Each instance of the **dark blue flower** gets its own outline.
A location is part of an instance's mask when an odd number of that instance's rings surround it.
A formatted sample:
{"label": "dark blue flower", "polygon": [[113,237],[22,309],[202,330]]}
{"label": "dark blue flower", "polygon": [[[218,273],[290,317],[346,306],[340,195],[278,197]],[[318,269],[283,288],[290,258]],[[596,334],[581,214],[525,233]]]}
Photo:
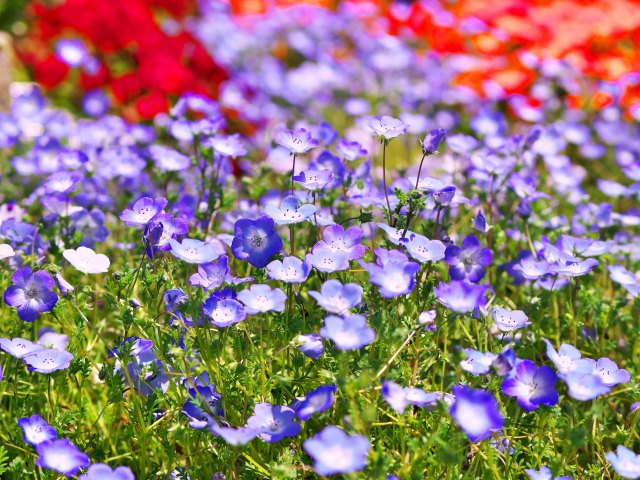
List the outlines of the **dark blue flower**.
{"label": "dark blue flower", "polygon": [[481,248],[479,241],[475,236],[467,236],[463,241],[461,247],[454,245],[447,247],[445,254],[445,261],[450,265],[449,274],[453,280],[467,280],[474,283],[479,281],[485,275],[485,268],[491,264],[492,258],[492,253],[490,249],[486,248]]}
{"label": "dark blue flower", "polygon": [[268,443],[274,443],[279,441],[286,437],[293,437],[298,435],[301,430],[301,425],[294,421],[296,411],[289,407],[280,405],[274,406],[268,403],[259,403],[255,405],[254,415],[247,420],[247,426],[252,429],[258,431],[261,439]]}
{"label": "dark blue flower", "polygon": [[53,278],[46,270],[40,270],[33,273],[30,267],[25,267],[16,271],[12,277],[13,285],[6,290],[4,296],[5,303],[16,308],[19,316],[24,321],[31,322],[38,318],[41,312],[47,312],[52,310],[57,302],[58,296],[51,290],[55,283]]}
{"label": "dark blue flower", "polygon": [[282,239],[275,231],[273,218],[265,215],[253,220],[254,219],[243,218],[236,221],[234,229],[234,236],[231,247],[234,255],[241,260],[246,260],[252,265],[257,268],[264,268],[269,262],[270,258],[281,250],[283,245]]}
{"label": "dark blue flower", "polygon": [[502,390],[505,395],[515,397],[520,407],[527,411],[532,411],[537,409],[539,405],[552,406],[558,403],[559,396],[554,387],[557,380],[557,376],[551,368],[545,365],[538,367],[530,360],[521,360],[508,377],[502,382]]}

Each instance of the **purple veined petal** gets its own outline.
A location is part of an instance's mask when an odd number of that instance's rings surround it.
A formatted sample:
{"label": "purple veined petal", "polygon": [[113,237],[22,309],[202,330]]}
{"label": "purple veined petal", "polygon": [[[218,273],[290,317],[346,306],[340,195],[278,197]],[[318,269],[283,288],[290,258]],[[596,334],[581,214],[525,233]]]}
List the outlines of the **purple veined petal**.
{"label": "purple veined petal", "polygon": [[70,352],[53,349],[43,349],[22,357],[23,361],[28,365],[30,370],[43,374],[47,374],[59,370],[65,369],[69,367],[71,361],[74,357]]}

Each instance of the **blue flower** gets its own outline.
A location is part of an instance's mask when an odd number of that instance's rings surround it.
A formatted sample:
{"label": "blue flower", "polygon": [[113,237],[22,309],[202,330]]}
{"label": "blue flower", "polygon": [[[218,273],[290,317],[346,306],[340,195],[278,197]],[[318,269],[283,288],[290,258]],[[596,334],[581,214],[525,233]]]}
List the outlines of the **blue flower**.
{"label": "blue flower", "polygon": [[342,284],[337,280],[332,279],[325,282],[321,288],[321,292],[313,291],[309,291],[308,294],[317,301],[320,306],[329,312],[342,315],[348,313],[348,311],[356,306],[362,301],[363,291],[361,287],[354,283]]}
{"label": "blue flower", "polygon": [[296,412],[296,416],[301,420],[306,421],[315,413],[324,411],[330,408],[334,402],[334,394],[337,390],[336,385],[324,385],[326,386],[321,386],[308,393],[303,399],[295,403],[292,407]]}
{"label": "blue flower", "polygon": [[366,149],[362,147],[360,143],[356,141],[351,142],[344,139],[339,139],[335,147],[337,152],[341,154],[345,160],[349,161],[353,161],[359,158],[365,157],[368,153]]}
{"label": "blue flower", "polygon": [[301,430],[301,425],[294,421],[295,412],[292,408],[285,406],[274,406],[268,403],[257,403],[254,409],[254,415],[247,420],[247,426],[252,429],[258,431],[261,439],[268,443],[274,443],[279,441],[286,437],[293,437],[298,435]]}
{"label": "blue flower", "polygon": [[225,297],[214,292],[203,304],[203,313],[215,327],[223,328],[245,320],[247,313],[241,303],[233,298]]}
{"label": "blue flower", "polygon": [[57,438],[57,431],[45,421],[41,416],[35,414],[30,417],[18,419],[18,424],[23,432],[23,441],[31,445],[35,446],[43,442],[55,439]]}
{"label": "blue flower", "polygon": [[281,129],[276,130],[273,135],[274,141],[280,145],[288,149],[291,153],[296,154],[304,153],[318,145],[318,140],[312,137],[310,132],[303,128],[299,128],[295,130]]}
{"label": "blue flower", "polygon": [[58,297],[55,292],[51,291],[55,284],[53,277],[45,270],[40,270],[33,273],[30,267],[25,267],[14,272],[12,279],[13,285],[9,286],[5,292],[4,296],[4,300],[6,304],[17,308],[18,315],[23,321],[32,322],[39,317],[41,312],[47,312],[52,310],[57,303]]}
{"label": "blue flower", "polygon": [[352,226],[345,231],[344,227],[338,224],[334,224],[326,227],[323,231],[323,239],[315,244],[312,251],[319,249],[328,249],[334,252],[345,252],[350,260],[355,260],[361,258],[367,250],[365,246],[360,244],[363,234],[362,229]]}
{"label": "blue flower", "polygon": [[45,349],[43,346],[18,337],[10,340],[6,338],[0,338],[0,348],[14,357],[19,359],[36,352]]}
{"label": "blue flower", "polygon": [[200,264],[213,261],[220,257],[222,252],[219,249],[216,243],[206,243],[200,240],[187,238],[183,239],[181,243],[172,238],[169,241],[172,254],[177,257],[188,263]]}
{"label": "blue flower", "polygon": [[287,296],[280,288],[271,289],[268,285],[262,284],[254,284],[247,289],[240,291],[237,296],[238,300],[245,305],[245,311],[250,314],[264,313],[271,311],[281,312],[284,311]]}
{"label": "blue flower", "polygon": [[620,369],[615,362],[606,357],[602,357],[596,362],[594,370],[592,373],[600,377],[604,385],[609,387],[628,382],[631,380],[631,376],[630,372],[624,369]]}
{"label": "blue flower", "polygon": [[498,355],[490,352],[482,352],[469,348],[465,348],[464,351],[466,358],[460,362],[460,367],[473,375],[477,375],[486,374],[490,372],[492,366]]}
{"label": "blue flower", "polygon": [[361,470],[366,466],[368,453],[370,449],[370,442],[363,435],[349,435],[336,426],[330,425],[314,436],[304,441],[303,448],[314,459],[314,468],[319,475],[327,476],[336,474],[353,472]]}
{"label": "blue flower", "polygon": [[189,418],[189,425],[195,429],[201,429],[209,426],[214,423],[214,415],[220,415],[221,411],[218,405],[220,398],[220,394],[216,393],[213,385],[199,386],[189,389],[189,399],[183,404],[182,413]]}
{"label": "blue flower", "polygon": [[292,178],[302,186],[308,190],[313,191],[321,190],[333,181],[333,174],[330,169],[314,170],[309,169],[301,172]]}
{"label": "blue flower", "polygon": [[432,130],[428,132],[421,144],[424,155],[430,155],[436,153],[439,146],[444,138],[446,134],[446,130],[437,128]]}
{"label": "blue flower", "polygon": [[538,367],[530,360],[522,360],[502,383],[502,390],[505,395],[517,398],[518,405],[526,411],[532,411],[537,409],[539,405],[552,406],[558,403],[559,396],[554,387],[557,380],[555,372],[549,367],[545,365]]}
{"label": "blue flower", "polygon": [[494,307],[491,312],[494,321],[494,325],[501,331],[508,332],[523,328],[531,324],[528,320],[528,318],[524,312],[520,310],[515,310],[511,311],[501,307]]}
{"label": "blue flower", "polygon": [[281,250],[283,245],[282,240],[279,235],[275,232],[275,226],[272,218],[266,215],[254,220],[245,218],[236,221],[234,229],[234,236],[231,247],[234,255],[241,260],[246,260],[252,265],[257,268],[264,268],[269,262],[270,258]]}
{"label": "blue flower", "polygon": [[501,430],[504,424],[504,419],[499,410],[498,403],[490,392],[480,389],[472,389],[465,386],[460,385],[453,387],[452,392],[455,397],[455,401],[450,407],[449,412],[454,421],[460,426],[467,435],[470,441],[477,442],[486,439],[494,433]]}
{"label": "blue flower", "polygon": [[269,278],[282,281],[286,283],[303,283],[307,278],[310,272],[311,268],[310,264],[306,260],[303,261],[294,256],[284,257],[282,261],[278,260],[274,260],[266,266]]}
{"label": "blue flower", "polygon": [[198,265],[198,272],[190,276],[189,283],[193,286],[198,286],[205,290],[212,290],[217,288],[223,284],[227,277],[230,271],[228,264],[228,257],[224,254],[214,263],[209,262]]}
{"label": "blue flower", "polygon": [[120,466],[113,469],[106,464],[98,463],[90,465],[86,473],[78,477],[78,480],[135,480],[135,476],[129,467],[124,466]]}
{"label": "blue flower", "polygon": [[213,434],[222,437],[225,442],[233,446],[245,445],[255,438],[260,433],[259,430],[249,427],[231,428],[233,427],[224,427],[215,423],[209,427],[209,431]]}
{"label": "blue flower", "polygon": [[63,370],[69,367],[71,361],[75,357],[69,352],[64,350],[50,349],[46,348],[25,356],[23,360],[30,371],[34,371],[41,374],[48,374],[58,370]]}
{"label": "blue flower", "polygon": [[479,240],[474,236],[467,236],[463,241],[461,247],[454,245],[447,247],[445,254],[445,260],[450,265],[449,274],[453,280],[467,280],[474,283],[479,281],[485,275],[485,268],[491,264],[492,258],[491,250],[487,248],[480,248]]}
{"label": "blue flower", "polygon": [[366,125],[370,130],[374,134],[382,140],[387,141],[406,133],[407,126],[400,120],[389,116],[384,116],[377,118],[372,118],[368,120]]}
{"label": "blue flower", "polygon": [[36,461],[36,465],[43,468],[50,469],[63,474],[69,477],[76,474],[83,468],[87,467],[91,463],[88,455],[81,451],[67,439],[56,439],[43,442],[35,446],[38,456]]}
{"label": "blue flower", "polygon": [[486,303],[485,295],[489,288],[489,285],[478,285],[462,281],[452,281],[448,284],[441,282],[434,290],[437,300],[442,304],[451,310],[458,313],[466,313],[470,312]]}
{"label": "blue flower", "polygon": [[300,351],[305,355],[315,360],[319,359],[324,352],[324,347],[322,339],[319,335],[315,333],[309,334],[302,334],[298,336],[298,342],[303,342],[296,348]]}
{"label": "blue flower", "polygon": [[122,213],[119,218],[129,226],[144,226],[158,215],[162,213],[162,211],[168,202],[164,197],[159,197],[155,199],[148,197],[143,197],[135,203],[132,209],[125,209]]}
{"label": "blue flower", "polygon": [[327,247],[314,247],[311,253],[306,255],[305,259],[308,263],[319,271],[329,273],[331,273],[342,270],[347,270],[349,267],[349,256],[347,253],[340,251],[334,251]]}
{"label": "blue flower", "polygon": [[572,478],[568,476],[560,476],[554,477],[551,471],[548,466],[544,466],[538,471],[531,469],[526,469],[525,473],[529,476],[530,480],[572,480]]}
{"label": "blue flower", "polygon": [[399,241],[404,246],[411,257],[422,263],[436,261],[443,259],[445,256],[446,247],[440,240],[431,240],[419,234],[411,233],[408,240],[405,237]]}
{"label": "blue flower", "polygon": [[82,210],[71,214],[69,218],[72,223],[72,231],[81,233],[81,239],[77,246],[84,246],[92,248],[96,242],[100,243],[105,241],[109,234],[109,229],[104,225],[105,219],[105,215],[101,210],[95,209],[89,211],[83,208]]}
{"label": "blue flower", "polygon": [[605,458],[610,462],[617,474],[624,478],[631,479],[640,479],[640,455],[636,455],[633,451],[621,445],[616,448],[616,453],[608,452],[605,454]]}
{"label": "blue flower", "polygon": [[264,210],[266,214],[273,218],[274,221],[279,225],[286,225],[303,222],[309,219],[316,210],[316,206],[309,204],[305,204],[301,205],[296,197],[290,194],[283,199],[279,208],[272,204],[267,205]]}
{"label": "blue flower", "polygon": [[574,370],[569,373],[561,375],[562,380],[567,384],[568,392],[569,396],[577,400],[586,401],[592,400],[602,395],[610,393],[611,389],[610,387],[604,384],[600,376],[589,373],[585,373],[584,371]]}
{"label": "blue flower", "polygon": [[453,396],[439,392],[427,392],[421,389],[413,387],[404,388],[396,383],[391,381],[383,382],[381,393],[384,400],[399,414],[403,414],[408,405],[413,405],[421,407],[431,408],[435,406],[440,400],[450,405],[453,401]]}
{"label": "blue flower", "polygon": [[324,327],[320,329],[320,335],[333,341],[337,349],[342,350],[356,350],[368,345],[374,340],[375,336],[374,330],[367,326],[365,317],[361,315],[350,315],[349,317],[343,318],[331,315],[324,319]]}
{"label": "blue flower", "polygon": [[378,286],[381,295],[385,298],[391,298],[402,295],[406,295],[413,290],[415,283],[415,275],[420,268],[419,264],[410,261],[406,255],[397,250],[387,250],[379,248],[375,250],[377,257],[375,265],[362,262],[361,265],[366,269],[369,274],[369,279],[371,283]]}

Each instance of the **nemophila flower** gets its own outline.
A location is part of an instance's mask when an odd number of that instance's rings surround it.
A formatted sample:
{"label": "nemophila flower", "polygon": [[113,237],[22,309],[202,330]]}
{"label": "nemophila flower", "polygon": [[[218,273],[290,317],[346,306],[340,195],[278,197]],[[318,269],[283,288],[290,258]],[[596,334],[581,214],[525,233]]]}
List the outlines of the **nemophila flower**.
{"label": "nemophila flower", "polygon": [[278,225],[287,225],[302,222],[309,219],[316,210],[316,206],[309,204],[300,204],[299,200],[294,195],[289,195],[283,199],[279,208],[272,204],[267,205],[264,210],[266,214],[270,216]]}
{"label": "nemophila flower", "polygon": [[237,299],[245,305],[245,311],[249,314],[254,314],[263,313],[271,311],[280,312],[284,311],[287,295],[279,288],[272,289],[268,285],[262,284],[255,284],[246,289],[238,292]]}
{"label": "nemophila flower", "polygon": [[302,334],[297,337],[298,341],[302,343],[296,348],[300,351],[305,355],[315,360],[319,359],[324,352],[324,347],[322,339],[319,335],[315,333],[309,334]]}
{"label": "nemophila flower", "polygon": [[317,146],[318,146],[318,140],[312,137],[312,134],[307,130],[303,128],[299,128],[294,130],[282,129],[276,130],[273,135],[273,140],[278,144],[288,149],[292,154],[302,154]]}
{"label": "nemophila flower", "polygon": [[148,197],[143,197],[135,203],[131,209],[125,209],[122,213],[119,218],[129,226],[144,226],[163,211],[168,202],[164,197],[159,197],[155,199]]}
{"label": "nemophila flower", "polygon": [[201,429],[212,425],[215,421],[213,416],[221,413],[218,405],[221,397],[215,390],[213,385],[199,386],[189,389],[189,399],[183,404],[182,412],[189,420],[189,425],[195,429]]}
{"label": "nemophila flower", "polygon": [[212,290],[217,288],[223,284],[230,271],[228,264],[228,257],[223,255],[214,262],[203,263],[198,265],[198,272],[192,275],[189,279],[189,283],[193,286],[198,286],[205,290]]}
{"label": "nemophila flower", "polygon": [[569,277],[581,276],[588,273],[599,264],[598,260],[592,258],[588,258],[584,260],[580,260],[576,258],[563,256],[557,263],[550,265],[550,272],[557,273]]}
{"label": "nemophila flower", "polygon": [[323,308],[331,313],[340,314],[344,314],[356,306],[362,301],[363,291],[361,287],[354,283],[343,284],[337,280],[332,279],[326,281],[322,286],[320,292],[314,291],[309,291],[308,294]]}
{"label": "nemophila flower", "polygon": [[278,260],[274,260],[266,266],[269,278],[282,281],[286,283],[303,283],[307,278],[311,270],[311,266],[307,261],[303,261],[294,256],[284,257],[282,261]]}
{"label": "nemophila flower", "polygon": [[191,166],[191,162],[190,158],[175,150],[165,146],[159,145],[152,145],[148,147],[148,152],[156,167],[161,171],[167,172],[174,171],[181,171],[187,169]]}
{"label": "nemophila flower", "polygon": [[64,171],[55,173],[48,177],[43,184],[46,194],[67,194],[75,190],[78,183],[84,176],[79,172],[72,172]]}
{"label": "nemophila flower", "polygon": [[304,441],[303,448],[314,459],[314,470],[320,475],[326,476],[343,473],[349,473],[361,470],[366,466],[370,445],[369,441],[363,435],[349,435],[335,425],[329,425],[316,435]]}
{"label": "nemophila flower", "polygon": [[308,169],[301,172],[297,175],[293,177],[294,181],[299,183],[302,187],[308,190],[313,191],[321,190],[334,180],[333,174],[331,170],[327,169],[317,170]]}
{"label": "nemophila flower", "polygon": [[355,141],[348,141],[344,139],[339,139],[335,147],[337,152],[341,154],[345,160],[349,161],[353,161],[366,156],[368,152],[359,142]]}
{"label": "nemophila flower", "polygon": [[45,421],[40,415],[35,414],[30,417],[20,418],[17,422],[23,432],[23,441],[31,445],[35,446],[43,442],[55,439],[57,438],[57,431]]}
{"label": "nemophila flower", "polygon": [[480,389],[472,389],[465,386],[459,385],[453,387],[452,392],[455,399],[449,410],[451,416],[467,435],[470,441],[477,442],[485,439],[491,436],[492,434],[501,430],[504,424],[504,417],[500,414],[498,403],[490,392]]}
{"label": "nemophila flower", "polygon": [[278,405],[274,406],[268,403],[257,403],[254,409],[254,415],[247,420],[247,427],[258,431],[261,439],[268,443],[274,443],[279,441],[286,437],[293,437],[298,435],[301,430],[301,425],[294,420],[296,411],[289,407]]}
{"label": "nemophila flower", "polygon": [[342,350],[356,350],[370,344],[375,339],[375,331],[367,326],[365,316],[353,314],[345,318],[331,315],[325,318],[324,323],[324,327],[320,329],[320,335],[324,338],[329,339],[333,341],[337,349]]}
{"label": "nemophila flower", "polygon": [[581,358],[582,355],[578,349],[571,345],[563,343],[557,351],[549,341],[543,338],[543,340],[546,344],[547,347],[546,352],[547,356],[554,364],[559,374],[567,374],[574,371],[577,371],[585,373],[591,373],[595,366],[595,361],[588,358]]}
{"label": "nemophila flower", "polygon": [[489,285],[479,285],[462,281],[452,281],[447,284],[442,282],[434,289],[434,293],[438,301],[446,307],[455,312],[460,313],[466,313],[470,312],[486,303],[485,295],[489,288]]}
{"label": "nemophila flower", "polygon": [[513,310],[513,311],[500,307],[494,307],[491,312],[494,321],[494,325],[502,332],[509,332],[523,328],[531,324],[528,320],[528,318],[524,312],[520,310]]}
{"label": "nemophila flower", "polygon": [[626,269],[620,265],[611,265],[607,267],[611,278],[614,282],[618,283],[624,287],[632,297],[636,297],[640,295],[640,286],[634,274]]}
{"label": "nemophila flower", "polygon": [[104,115],[108,112],[111,105],[111,102],[108,96],[103,89],[98,88],[85,92],[82,98],[82,110],[86,115],[94,117],[100,117]]}
{"label": "nemophila flower", "polygon": [[482,352],[469,348],[465,348],[464,351],[466,358],[460,362],[460,367],[464,370],[474,375],[486,374],[489,373],[494,362],[498,355],[490,352]]}
{"label": "nemophila flower", "polygon": [[239,134],[223,135],[218,134],[205,140],[202,145],[206,147],[210,147],[218,154],[227,157],[239,157],[247,154],[247,149]]}
{"label": "nemophila flower", "polygon": [[416,260],[422,263],[441,260],[445,257],[446,246],[439,240],[431,240],[419,234],[411,234],[408,240],[404,239],[401,240],[401,244],[406,248],[410,256]]}
{"label": "nemophila flower", "polygon": [[518,263],[513,266],[513,270],[520,273],[526,280],[536,280],[552,272],[550,263],[545,260],[539,260],[531,255],[520,258]]}
{"label": "nemophila flower", "polygon": [[327,410],[334,404],[334,394],[337,390],[336,385],[324,385],[326,386],[321,386],[308,393],[304,398],[294,403],[291,407],[296,411],[296,415],[300,420],[307,421],[313,414]]}
{"label": "nemophila flower", "polygon": [[105,215],[101,210],[95,209],[89,211],[85,209],[81,209],[80,211],[72,213],[69,218],[72,223],[72,231],[80,233],[81,239],[78,243],[79,246],[84,246],[92,248],[95,243],[100,243],[105,241],[109,234],[109,229],[104,225],[105,219]]}
{"label": "nemophila flower", "polygon": [[35,446],[38,457],[36,461],[36,465],[42,468],[50,469],[63,474],[69,477],[75,475],[83,468],[87,467],[91,463],[88,455],[81,451],[67,439],[55,439],[40,443]]}
{"label": "nemophila flower", "polygon": [[174,317],[177,317],[187,325],[189,322],[180,311],[181,306],[187,302],[188,297],[183,290],[178,288],[179,289],[169,289],[164,292],[163,296],[163,300],[166,312],[174,314],[170,316],[170,324],[174,323]]}
{"label": "nemophila flower", "polygon": [[63,255],[70,264],[80,272],[90,274],[104,273],[108,271],[110,264],[110,262],[107,256],[103,254],[98,254],[90,248],[82,246],[75,249],[67,249],[63,251]]}
{"label": "nemophila flower", "polygon": [[477,214],[474,218],[472,224],[473,228],[478,231],[482,233],[486,233],[489,229],[489,227],[485,217],[482,212],[482,210],[479,210]]}
{"label": "nemophila flower", "polygon": [[383,116],[379,118],[372,118],[367,121],[366,125],[371,131],[374,134],[383,140],[388,141],[406,133],[407,126],[401,120],[388,116]]}
{"label": "nemophila flower", "polygon": [[497,450],[500,454],[507,455],[513,455],[515,452],[515,450],[512,446],[511,448],[509,439],[505,438],[492,438],[489,442],[490,445]]}
{"label": "nemophila flower", "polygon": [[334,251],[327,247],[314,247],[311,253],[305,256],[305,260],[313,267],[322,272],[331,273],[342,270],[347,270],[349,267],[349,256],[347,253],[340,251]]}
{"label": "nemophila flower", "polygon": [[80,67],[87,61],[90,56],[86,46],[82,40],[73,38],[75,39],[61,39],[57,41],[55,49],[56,56],[63,62],[70,67]]}
{"label": "nemophila flower", "polygon": [[502,391],[506,396],[516,397],[520,407],[527,411],[532,411],[537,409],[539,405],[552,406],[558,403],[559,396],[554,387],[557,380],[555,372],[549,367],[545,365],[538,367],[530,360],[524,360],[519,363],[508,377],[502,382]]}
{"label": "nemophila flower", "polygon": [[231,246],[233,254],[240,260],[246,260],[252,265],[257,268],[264,268],[269,262],[270,258],[281,250],[283,245],[282,240],[275,230],[274,220],[270,217],[265,215],[254,220],[245,218],[237,220],[235,224],[233,241]]}
{"label": "nemophila flower", "polygon": [[258,436],[260,431],[250,427],[244,427],[234,428],[221,426],[215,423],[209,427],[209,431],[213,434],[219,436],[227,443],[233,446],[240,446],[248,443]]}
{"label": "nemophila flower", "polygon": [[228,326],[245,320],[247,314],[246,310],[240,302],[235,299],[231,298],[220,297],[214,293],[203,303],[203,313],[215,327],[223,328]]}
{"label": "nemophila flower", "polygon": [[212,262],[222,255],[216,245],[212,243],[206,243],[200,240],[187,238],[183,239],[181,243],[172,238],[168,241],[171,248],[171,253],[176,257],[188,263],[199,264],[210,262]]}
{"label": "nemophila flower", "polygon": [[366,269],[369,274],[369,281],[373,284],[378,286],[381,295],[386,298],[392,298],[401,295],[407,294],[413,290],[415,283],[415,275],[418,271],[420,267],[417,263],[410,261],[406,255],[397,250],[388,250],[380,249],[374,249],[377,257],[375,265],[361,262],[361,265]]}
{"label": "nemophila flower", "polygon": [[530,480],[572,480],[572,478],[568,476],[560,476],[554,477],[551,470],[547,466],[543,466],[540,470],[537,471],[532,469],[525,469],[525,473],[529,476]]}
{"label": "nemophila flower", "polygon": [[403,414],[408,405],[412,405],[429,408],[435,406],[438,401],[444,401],[450,405],[452,401],[452,396],[438,392],[426,392],[421,389],[413,387],[404,388],[396,383],[391,381],[384,381],[381,390],[383,399],[399,414]]}
{"label": "nemophila flower", "polygon": [[44,349],[42,345],[18,337],[12,339],[0,338],[0,348],[14,357],[18,359],[24,358],[26,356]]}
{"label": "nemophila flower", "polygon": [[365,246],[360,244],[363,234],[362,229],[354,226],[349,227],[345,230],[340,224],[334,224],[326,227],[323,231],[323,240],[318,241],[312,249],[328,249],[334,252],[343,252],[348,255],[349,260],[353,260],[361,258],[367,250]]}
{"label": "nemophila flower", "polygon": [[446,135],[446,130],[438,128],[429,131],[425,137],[421,142],[422,150],[424,154],[429,155],[436,153],[439,146],[443,140]]}
{"label": "nemophila flower", "polygon": [[640,479],[640,455],[636,455],[633,451],[623,445],[619,445],[616,450],[616,453],[610,451],[605,454],[605,458],[610,462],[617,474],[624,478],[631,479]]}
{"label": "nemophila flower", "polygon": [[69,337],[64,334],[60,334],[56,333],[53,329],[49,327],[45,327],[38,332],[38,338],[37,343],[42,346],[46,348],[52,348],[63,351],[66,350],[69,341]]}
{"label": "nemophila flower", "polygon": [[17,307],[18,316],[24,321],[31,322],[40,316],[40,312],[47,312],[52,310],[57,303],[58,297],[55,292],[51,290],[55,283],[53,278],[46,270],[40,270],[33,273],[30,267],[25,267],[14,272],[12,279],[13,285],[9,286],[4,294],[4,300],[7,305]]}
{"label": "nemophila flower", "polygon": [[436,317],[436,310],[431,310],[420,313],[418,321],[420,324],[424,326],[424,330],[434,332],[438,329],[435,323]]}
{"label": "nemophila flower", "polygon": [[630,372],[624,369],[620,369],[615,362],[606,357],[603,357],[598,360],[592,373],[600,377],[604,385],[609,387],[628,382],[631,380],[631,376]]}
{"label": "nemophila flower", "polygon": [[561,375],[562,380],[566,383],[569,396],[577,400],[586,401],[592,400],[602,395],[610,393],[611,388],[603,383],[601,377],[584,371],[575,370],[568,373]]}
{"label": "nemophila flower", "polygon": [[485,267],[488,267],[492,261],[492,251],[488,248],[481,248],[479,240],[474,236],[467,236],[463,241],[461,247],[453,245],[446,248],[445,257],[445,261],[450,265],[449,274],[453,280],[466,280],[476,283],[485,275]]}
{"label": "nemophila flower", "polygon": [[0,244],[0,259],[3,259],[13,257],[15,254],[15,252],[11,245],[5,244]]}
{"label": "nemophila flower", "polygon": [[105,464],[99,463],[97,464],[93,464],[89,466],[86,473],[79,476],[77,480],[135,480],[135,476],[129,467],[123,466],[119,466],[113,469]]}
{"label": "nemophila flower", "polygon": [[58,370],[63,370],[69,367],[71,361],[75,357],[68,351],[46,348],[24,356],[22,361],[27,365],[29,370],[42,374],[48,374]]}

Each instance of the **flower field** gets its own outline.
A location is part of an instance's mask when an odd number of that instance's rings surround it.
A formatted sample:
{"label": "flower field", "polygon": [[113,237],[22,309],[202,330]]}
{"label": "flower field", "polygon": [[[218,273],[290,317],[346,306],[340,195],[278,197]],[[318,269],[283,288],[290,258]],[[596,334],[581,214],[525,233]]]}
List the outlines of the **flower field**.
{"label": "flower field", "polygon": [[[14,479],[378,479],[640,479],[640,127],[640,66],[636,57],[640,22],[633,2],[494,2],[420,2],[251,2],[135,0],[102,1],[22,2],[11,28],[19,67],[9,90],[10,108],[0,114],[0,396],[0,478]],[[569,21],[565,5],[572,4],[578,13]],[[578,29],[598,22],[589,36]]]}

